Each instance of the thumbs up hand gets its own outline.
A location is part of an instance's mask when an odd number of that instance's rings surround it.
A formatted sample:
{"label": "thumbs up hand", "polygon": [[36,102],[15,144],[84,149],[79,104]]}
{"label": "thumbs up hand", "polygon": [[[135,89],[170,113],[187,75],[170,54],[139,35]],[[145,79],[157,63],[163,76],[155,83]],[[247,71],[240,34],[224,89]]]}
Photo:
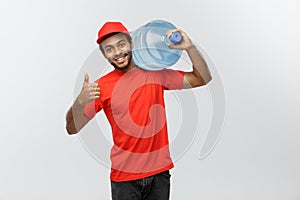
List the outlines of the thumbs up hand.
{"label": "thumbs up hand", "polygon": [[83,86],[81,91],[77,99],[78,103],[83,106],[88,103],[99,98],[100,96],[100,88],[98,87],[98,83],[89,83],[89,77],[88,73],[85,73],[84,78]]}

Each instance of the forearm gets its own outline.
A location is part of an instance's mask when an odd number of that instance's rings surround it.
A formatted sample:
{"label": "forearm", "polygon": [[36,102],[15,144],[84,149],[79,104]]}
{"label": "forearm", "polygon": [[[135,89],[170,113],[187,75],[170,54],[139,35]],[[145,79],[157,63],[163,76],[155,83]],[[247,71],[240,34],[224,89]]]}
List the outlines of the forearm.
{"label": "forearm", "polygon": [[192,63],[193,69],[192,73],[198,80],[200,85],[204,85],[209,82],[212,78],[211,74],[206,62],[205,61],[198,50],[195,45],[192,45],[186,50],[190,59]]}
{"label": "forearm", "polygon": [[75,134],[79,132],[85,125],[89,120],[89,119],[84,113],[84,106],[83,106],[76,100],[70,109],[68,110],[66,118],[66,129],[69,134]]}

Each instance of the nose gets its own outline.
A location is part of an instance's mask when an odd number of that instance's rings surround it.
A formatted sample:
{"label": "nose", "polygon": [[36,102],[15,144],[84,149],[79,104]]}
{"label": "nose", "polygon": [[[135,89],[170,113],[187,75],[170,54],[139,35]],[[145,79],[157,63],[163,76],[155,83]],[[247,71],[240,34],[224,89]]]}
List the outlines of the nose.
{"label": "nose", "polygon": [[123,55],[125,53],[120,49],[116,48],[114,52],[114,56],[113,54],[114,58],[118,58],[118,57]]}
{"label": "nose", "polygon": [[121,50],[119,48],[115,48],[114,51],[114,56],[117,56],[121,54]]}

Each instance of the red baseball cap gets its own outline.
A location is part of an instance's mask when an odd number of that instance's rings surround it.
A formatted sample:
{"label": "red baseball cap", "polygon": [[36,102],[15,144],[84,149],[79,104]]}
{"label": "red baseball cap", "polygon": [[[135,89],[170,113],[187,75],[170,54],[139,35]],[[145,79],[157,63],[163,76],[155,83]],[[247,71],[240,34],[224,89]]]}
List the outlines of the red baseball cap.
{"label": "red baseball cap", "polygon": [[100,29],[98,33],[98,38],[96,42],[99,44],[100,44],[106,35],[113,33],[124,33],[130,36],[130,34],[129,32],[122,23],[118,22],[106,22]]}

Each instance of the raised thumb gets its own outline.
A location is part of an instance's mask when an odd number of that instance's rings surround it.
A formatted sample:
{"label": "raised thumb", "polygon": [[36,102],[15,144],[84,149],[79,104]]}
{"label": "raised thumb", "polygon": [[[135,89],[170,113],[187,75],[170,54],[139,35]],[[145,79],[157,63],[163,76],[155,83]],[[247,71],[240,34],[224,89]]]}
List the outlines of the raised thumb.
{"label": "raised thumb", "polygon": [[88,84],[89,82],[89,77],[88,73],[85,73],[84,76],[84,84]]}

